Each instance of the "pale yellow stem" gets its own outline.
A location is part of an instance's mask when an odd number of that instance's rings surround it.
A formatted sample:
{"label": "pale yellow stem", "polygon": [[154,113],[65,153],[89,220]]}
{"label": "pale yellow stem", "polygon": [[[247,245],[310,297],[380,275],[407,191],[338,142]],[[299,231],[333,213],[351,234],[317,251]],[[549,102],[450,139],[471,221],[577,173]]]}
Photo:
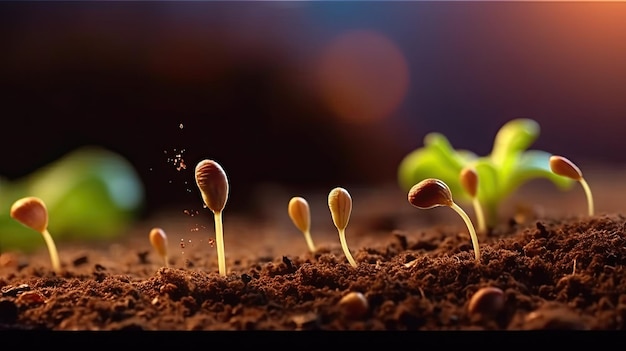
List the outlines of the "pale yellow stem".
{"label": "pale yellow stem", "polygon": [[305,231],[304,234],[307,245],[310,251],[310,252],[314,253],[316,250],[316,249],[312,240],[312,238],[310,232],[311,231]]}
{"label": "pale yellow stem", "polygon": [[350,252],[346,241],[345,229],[339,229],[339,233],[341,245],[345,255],[351,265],[356,268],[357,264]]}
{"label": "pale yellow stem", "polygon": [[584,178],[580,178],[579,182],[582,186],[585,192],[587,198],[588,208],[588,212],[589,216],[593,216],[594,214],[594,204],[591,191],[589,186],[587,182],[586,182]]}
{"label": "pale yellow stem", "polygon": [[473,200],[473,204],[478,224],[478,231],[482,233],[486,233],[488,231],[487,230],[484,213],[481,205],[479,200],[476,196]]}
{"label": "pale yellow stem", "polygon": [[57,273],[60,273],[61,269],[60,262],[57,249],[55,244],[52,238],[47,229],[45,229],[40,233],[42,234],[47,246],[49,253],[53,270]]}
{"label": "pale yellow stem", "polygon": [[214,214],[216,242],[217,250],[218,263],[219,275],[226,276],[225,254],[224,247],[223,233],[222,216],[222,212],[217,210]]}
{"label": "pale yellow stem", "polygon": [[477,235],[474,227],[469,217],[463,209],[453,202],[450,206],[455,211],[461,216],[465,223],[469,231],[474,250],[476,262],[480,262],[480,253]]}

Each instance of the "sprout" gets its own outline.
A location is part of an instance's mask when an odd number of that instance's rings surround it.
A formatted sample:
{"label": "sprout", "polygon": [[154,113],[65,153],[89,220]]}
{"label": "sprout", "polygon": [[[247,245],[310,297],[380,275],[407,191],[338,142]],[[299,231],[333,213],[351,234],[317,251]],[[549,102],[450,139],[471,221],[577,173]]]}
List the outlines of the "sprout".
{"label": "sprout", "polygon": [[351,214],[352,206],[352,200],[347,190],[340,187],[335,187],[329,194],[328,199],[328,203],[332,218],[333,221],[338,230],[341,244],[343,251],[349,262],[354,267],[358,267],[350,252],[345,237],[345,231]]}
{"label": "sprout", "polygon": [[468,306],[468,311],[470,315],[494,316],[503,309],[505,300],[504,293],[501,289],[494,287],[483,287],[474,293],[470,299]]}
{"label": "sprout", "polygon": [[471,197],[475,213],[477,218],[478,224],[478,231],[485,233],[487,229],[484,216],[480,202],[477,196],[478,184],[478,174],[475,169],[469,166],[467,166],[461,170],[460,177],[460,182],[464,189]]}
{"label": "sprout", "polygon": [[310,232],[310,209],[308,203],[304,198],[300,197],[294,197],[289,201],[288,208],[288,213],[295,226],[303,233],[309,250],[313,254],[316,250],[316,249],[312,240]]}
{"label": "sprout", "polygon": [[497,223],[500,204],[514,191],[526,182],[534,179],[545,178],[550,180],[560,188],[565,189],[573,184],[573,180],[555,175],[548,166],[548,160],[551,154],[540,150],[526,150],[539,135],[539,123],[530,119],[521,118],[509,121],[500,128],[495,137],[491,154],[484,156],[479,156],[469,150],[455,150],[445,136],[439,133],[428,133],[424,139],[424,146],[409,153],[401,162],[398,169],[398,182],[402,188],[408,190],[419,180],[430,178],[440,179],[448,185],[453,193],[458,194],[460,202],[473,200],[469,194],[464,193],[459,174],[468,165],[474,168],[480,180],[476,195],[482,206],[487,227],[493,228]]}
{"label": "sprout", "polygon": [[339,305],[343,313],[349,318],[354,319],[358,319],[366,315],[369,310],[369,304],[367,299],[361,292],[357,292],[353,291],[348,293],[339,300]]}
{"label": "sprout", "polygon": [[10,216],[22,224],[35,230],[41,233],[47,245],[53,269],[56,273],[60,273],[61,269],[60,262],[56,246],[51,236],[48,231],[48,212],[45,203],[40,199],[36,197],[24,197],[14,202],[10,210]]}
{"label": "sprout", "polygon": [[165,267],[169,267],[168,256],[168,245],[167,236],[164,231],[160,228],[153,228],[149,234],[149,239],[151,244],[158,254],[163,258]]}
{"label": "sprout", "polygon": [[585,192],[587,198],[588,208],[588,212],[589,216],[593,216],[594,212],[594,205],[593,200],[592,193],[588,184],[584,178],[580,169],[571,161],[563,156],[554,155],[550,157],[549,162],[551,170],[556,174],[572,179],[579,182],[583,188]]}
{"label": "sprout", "polygon": [[423,209],[428,209],[440,206],[448,206],[457,212],[463,219],[469,231],[473,245],[476,261],[480,262],[480,254],[478,240],[474,227],[469,217],[462,208],[457,205],[452,199],[451,191],[447,185],[441,180],[433,178],[429,178],[423,180],[412,187],[408,193],[408,199],[409,203],[418,208]]}
{"label": "sprout", "polygon": [[220,165],[216,161],[206,159],[201,161],[196,165],[195,172],[196,183],[200,191],[205,204],[214,214],[217,252],[218,259],[219,275],[226,276],[225,258],[223,236],[222,212],[225,206],[228,196],[229,186],[226,174]]}

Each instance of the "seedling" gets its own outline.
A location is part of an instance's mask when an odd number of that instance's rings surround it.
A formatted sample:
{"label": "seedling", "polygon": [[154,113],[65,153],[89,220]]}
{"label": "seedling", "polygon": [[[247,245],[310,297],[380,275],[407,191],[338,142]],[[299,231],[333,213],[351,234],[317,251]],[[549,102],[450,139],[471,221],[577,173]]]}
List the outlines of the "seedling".
{"label": "seedling", "polygon": [[357,267],[357,264],[350,252],[347,244],[345,230],[349,221],[352,209],[352,200],[350,194],[344,188],[336,187],[330,191],[328,198],[328,203],[332,218],[333,221],[338,230],[341,244],[344,253],[349,262],[353,267]]}
{"label": "seedling", "polygon": [[352,291],[342,297],[339,302],[339,306],[346,317],[353,319],[358,319],[364,317],[368,313],[369,309],[369,303],[366,297],[360,292]]}
{"label": "seedling", "polygon": [[588,184],[584,178],[580,169],[573,162],[566,158],[562,156],[556,155],[550,156],[549,162],[551,170],[556,174],[572,179],[579,182],[583,188],[585,192],[587,200],[588,206],[588,215],[593,217],[594,213],[594,204],[593,200],[592,193]]}
{"label": "seedling", "polygon": [[165,267],[169,269],[168,252],[168,245],[167,236],[163,229],[159,228],[152,228],[149,234],[149,239],[151,244],[158,254],[163,258]]}
{"label": "seedling", "polygon": [[431,178],[423,180],[412,187],[408,193],[408,199],[409,203],[418,208],[423,209],[429,209],[440,206],[446,206],[451,208],[459,214],[464,221],[469,231],[473,246],[476,261],[480,263],[480,253],[477,235],[474,227],[469,217],[464,210],[453,201],[450,189],[442,180]]}
{"label": "seedling", "polygon": [[228,197],[229,187],[227,176],[223,169],[218,163],[213,160],[206,159],[201,161],[196,165],[195,172],[195,179],[205,205],[214,213],[215,228],[218,263],[219,274],[225,277],[226,273],[223,233],[222,213]]}
{"label": "seedling", "polygon": [[35,230],[42,234],[48,249],[53,269],[56,273],[61,273],[61,268],[58,253],[56,246],[47,228],[48,226],[48,212],[45,203],[39,198],[30,196],[22,198],[14,202],[10,210],[10,216],[22,224]]}
{"label": "seedling", "polygon": [[310,232],[310,208],[307,201],[301,197],[293,197],[290,201],[288,205],[288,213],[295,226],[303,233],[309,250],[313,254],[316,250]]}
{"label": "seedling", "polygon": [[468,313],[471,315],[482,315],[488,317],[493,317],[503,309],[505,302],[505,295],[503,291],[496,287],[483,287],[476,291],[469,300],[468,307]]}
{"label": "seedling", "polygon": [[471,166],[467,166],[461,170],[460,177],[460,182],[466,192],[470,195],[478,223],[478,232],[484,233],[488,230],[485,222],[484,214],[482,210],[482,207],[476,193],[478,189],[478,173]]}
{"label": "seedling", "polygon": [[405,189],[409,189],[418,181],[428,178],[436,178],[446,183],[454,194],[458,194],[459,200],[469,202],[473,200],[472,196],[464,191],[459,175],[465,166],[472,166],[477,173],[479,181],[476,195],[485,213],[486,227],[493,227],[497,224],[499,206],[511,193],[528,181],[540,178],[548,178],[560,188],[565,189],[573,184],[572,180],[553,173],[548,165],[551,154],[540,150],[526,150],[539,135],[539,124],[533,120],[521,118],[508,121],[496,134],[492,150],[489,155],[480,157],[468,150],[455,150],[444,135],[437,133],[428,133],[424,139],[424,146],[411,152],[401,161],[398,171],[399,184]]}

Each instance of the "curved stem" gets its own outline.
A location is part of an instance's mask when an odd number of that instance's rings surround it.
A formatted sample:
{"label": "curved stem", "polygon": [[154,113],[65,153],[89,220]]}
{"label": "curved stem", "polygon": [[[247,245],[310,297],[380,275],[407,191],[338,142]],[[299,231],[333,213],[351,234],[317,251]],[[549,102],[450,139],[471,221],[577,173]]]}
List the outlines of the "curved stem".
{"label": "curved stem", "polygon": [[310,232],[311,231],[305,231],[304,234],[307,245],[311,253],[313,253],[317,250],[316,249],[312,240],[312,238]]}
{"label": "curved stem", "polygon": [[47,246],[49,253],[53,269],[56,273],[60,273],[61,269],[60,262],[57,249],[55,244],[52,238],[47,229],[45,229],[40,233],[42,234]]}
{"label": "curved stem", "polygon": [[345,255],[352,266],[356,268],[357,267],[357,263],[356,262],[352,256],[347,245],[346,239],[345,236],[345,229],[339,229],[339,233],[341,245]]}
{"label": "curved stem", "polygon": [[586,182],[584,178],[581,178],[579,181],[583,188],[585,192],[587,198],[588,208],[588,212],[589,216],[593,216],[594,214],[594,204],[591,191],[589,186],[587,182]]}
{"label": "curved stem", "polygon": [[476,196],[473,200],[473,204],[478,224],[478,231],[482,233],[486,233],[487,229],[485,219],[485,217],[479,200]]}
{"label": "curved stem", "polygon": [[474,250],[476,262],[480,262],[480,254],[478,240],[476,232],[474,227],[469,217],[463,209],[453,202],[450,207],[458,213],[463,219],[469,231]]}
{"label": "curved stem", "polygon": [[216,243],[217,249],[218,265],[219,273],[220,275],[225,276],[226,274],[225,259],[224,244],[223,235],[222,212],[221,211],[217,212],[214,212],[215,226]]}

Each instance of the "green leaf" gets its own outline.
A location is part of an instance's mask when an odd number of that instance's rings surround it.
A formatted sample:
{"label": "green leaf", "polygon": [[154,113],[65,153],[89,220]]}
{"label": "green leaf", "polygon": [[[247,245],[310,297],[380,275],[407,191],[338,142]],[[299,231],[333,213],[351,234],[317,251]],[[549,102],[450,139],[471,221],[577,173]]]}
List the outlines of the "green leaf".
{"label": "green leaf", "polygon": [[564,190],[570,188],[575,181],[569,178],[560,176],[552,172],[549,165],[549,159],[552,154],[544,151],[536,150],[528,150],[520,156],[515,169],[511,172],[512,176],[506,179],[507,181],[504,191],[509,193],[514,189],[519,187],[524,183],[532,179],[545,178],[553,182],[559,189]]}
{"label": "green leaf", "polygon": [[70,239],[98,239],[115,237],[120,234],[133,220],[143,205],[143,185],[131,164],[121,156],[113,152],[97,147],[85,147],[75,151],[19,180],[2,183],[0,201],[0,251],[11,249],[29,250],[45,245],[40,234],[22,225],[10,217],[10,205],[21,197],[36,196],[42,199],[48,208],[49,218],[49,231],[55,240]]}
{"label": "green leaf", "polygon": [[490,155],[496,167],[503,167],[508,162],[513,162],[516,156],[525,150],[535,141],[539,134],[540,130],[539,125],[535,120],[521,118],[512,120],[503,125],[496,135],[492,151]]}

